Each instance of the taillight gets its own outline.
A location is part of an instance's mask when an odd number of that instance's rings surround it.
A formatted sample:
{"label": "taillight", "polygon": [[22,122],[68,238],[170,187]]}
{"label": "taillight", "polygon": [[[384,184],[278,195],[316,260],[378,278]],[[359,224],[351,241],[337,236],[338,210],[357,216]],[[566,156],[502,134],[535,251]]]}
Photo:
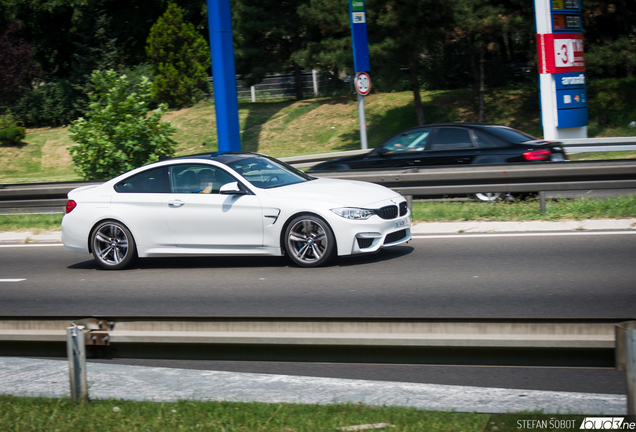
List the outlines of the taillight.
{"label": "taillight", "polygon": [[66,204],[66,214],[70,213],[72,210],[76,208],[77,204],[74,200],[68,200]]}
{"label": "taillight", "polygon": [[551,152],[550,150],[545,149],[541,149],[539,150],[535,150],[523,153],[523,156],[526,161],[530,161],[545,160],[550,158]]}

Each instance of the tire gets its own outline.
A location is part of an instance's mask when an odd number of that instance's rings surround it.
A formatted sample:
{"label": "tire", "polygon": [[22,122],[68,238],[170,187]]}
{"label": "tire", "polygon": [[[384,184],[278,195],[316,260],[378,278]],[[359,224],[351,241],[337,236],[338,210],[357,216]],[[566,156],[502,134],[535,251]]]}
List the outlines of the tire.
{"label": "tire", "polygon": [[500,193],[477,193],[470,196],[476,201],[482,202],[486,202],[509,201],[514,201],[516,198],[512,194]]}
{"label": "tire", "polygon": [[100,266],[105,269],[112,270],[117,270],[125,268],[132,263],[136,256],[136,246],[132,235],[126,226],[116,221],[106,221],[99,224],[93,231],[91,238],[91,242],[93,255]]}
{"label": "tire", "polygon": [[312,215],[302,215],[293,219],[287,226],[284,239],[286,253],[294,263],[302,267],[316,267],[324,265],[332,259],[334,255],[336,242],[332,229],[329,226],[322,218]]}

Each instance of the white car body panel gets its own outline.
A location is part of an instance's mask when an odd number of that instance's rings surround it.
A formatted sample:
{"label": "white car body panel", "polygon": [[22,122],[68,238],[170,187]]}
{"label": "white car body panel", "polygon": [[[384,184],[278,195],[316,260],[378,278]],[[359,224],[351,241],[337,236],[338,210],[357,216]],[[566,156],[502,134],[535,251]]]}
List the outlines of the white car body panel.
{"label": "white car body panel", "polygon": [[[249,189],[251,194],[241,195],[182,193],[118,193],[114,187],[121,181],[150,168],[142,167],[97,186],[82,187],[69,192],[68,198],[77,202],[77,207],[64,217],[62,223],[62,239],[66,250],[90,254],[90,239],[93,228],[103,220],[114,220],[122,223],[130,230],[136,244],[138,257],[189,255],[284,255],[283,233],[287,222],[299,214],[313,214],[325,220],[333,231],[339,256],[378,251],[382,247],[404,243],[411,239],[411,223],[410,212],[391,219],[383,219],[377,214],[365,220],[350,220],[337,215],[331,209],[345,207],[377,209],[387,206],[398,206],[406,201],[401,195],[385,187],[365,182],[331,179],[317,179],[289,185],[265,189],[253,186],[242,176],[219,162],[208,159],[187,159],[188,163],[221,167]],[[175,160],[153,163],[152,168],[175,164]],[[362,249],[357,238],[367,239]],[[387,234],[396,240],[387,242]]]}

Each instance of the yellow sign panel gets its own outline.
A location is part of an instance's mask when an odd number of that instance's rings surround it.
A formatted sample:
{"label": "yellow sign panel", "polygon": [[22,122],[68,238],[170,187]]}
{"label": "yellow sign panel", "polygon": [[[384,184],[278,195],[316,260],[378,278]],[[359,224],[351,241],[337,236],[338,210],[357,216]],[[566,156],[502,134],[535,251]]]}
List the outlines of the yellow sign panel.
{"label": "yellow sign panel", "polygon": [[552,9],[563,9],[564,7],[564,0],[552,0]]}

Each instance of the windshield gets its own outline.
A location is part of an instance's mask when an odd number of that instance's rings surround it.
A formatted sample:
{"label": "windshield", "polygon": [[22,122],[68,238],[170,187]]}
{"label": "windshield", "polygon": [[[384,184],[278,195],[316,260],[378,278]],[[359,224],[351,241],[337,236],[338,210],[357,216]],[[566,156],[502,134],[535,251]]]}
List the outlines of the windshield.
{"label": "windshield", "polygon": [[264,156],[254,156],[250,157],[241,157],[224,163],[228,166],[240,174],[254,186],[260,188],[270,188],[284,186],[312,180],[314,178],[309,176],[301,171],[275,159]]}

